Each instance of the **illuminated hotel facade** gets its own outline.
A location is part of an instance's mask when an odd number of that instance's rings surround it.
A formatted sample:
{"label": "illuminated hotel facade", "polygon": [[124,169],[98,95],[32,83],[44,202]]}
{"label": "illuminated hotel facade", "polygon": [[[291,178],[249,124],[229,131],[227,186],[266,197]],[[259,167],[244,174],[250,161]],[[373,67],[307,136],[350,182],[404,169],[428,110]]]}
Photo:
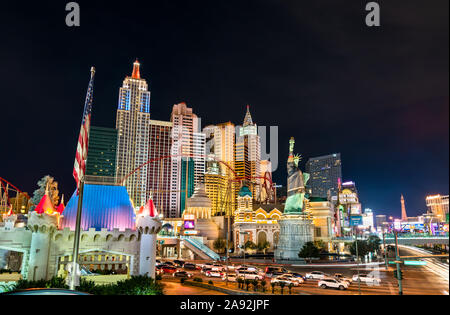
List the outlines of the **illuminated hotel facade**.
{"label": "illuminated hotel facade", "polygon": [[[140,77],[140,64],[136,60],[133,65],[133,70],[132,75],[126,77],[120,90],[116,120],[116,128],[118,132],[117,145],[116,173],[118,178],[122,179],[135,169],[144,164],[147,160],[149,152],[150,103],[150,92],[146,80]],[[144,166],[126,178],[125,185],[132,201],[135,207],[139,207],[145,204],[147,197],[147,187],[148,167]]]}
{"label": "illuminated hotel facade", "polygon": [[444,222],[448,223],[449,219],[448,220],[449,212],[449,195],[443,195],[437,194],[439,195],[430,195],[426,197],[426,202],[428,213],[432,213],[433,214],[438,218],[440,222]]}

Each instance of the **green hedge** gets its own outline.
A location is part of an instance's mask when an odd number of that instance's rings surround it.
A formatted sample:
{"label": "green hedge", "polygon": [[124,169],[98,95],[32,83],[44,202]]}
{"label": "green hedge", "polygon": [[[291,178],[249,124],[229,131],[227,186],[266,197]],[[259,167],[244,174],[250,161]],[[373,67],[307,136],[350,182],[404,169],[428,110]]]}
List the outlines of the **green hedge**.
{"label": "green hedge", "polygon": [[[163,293],[161,285],[153,280],[153,279],[146,276],[133,276],[129,279],[119,281],[115,284],[97,285],[92,281],[82,278],[80,281],[80,286],[76,288],[79,291],[89,293],[95,295],[162,295]],[[55,277],[50,280],[40,280],[36,281],[20,280],[18,281],[13,290],[19,290],[33,288],[54,288],[69,289],[63,277]]]}

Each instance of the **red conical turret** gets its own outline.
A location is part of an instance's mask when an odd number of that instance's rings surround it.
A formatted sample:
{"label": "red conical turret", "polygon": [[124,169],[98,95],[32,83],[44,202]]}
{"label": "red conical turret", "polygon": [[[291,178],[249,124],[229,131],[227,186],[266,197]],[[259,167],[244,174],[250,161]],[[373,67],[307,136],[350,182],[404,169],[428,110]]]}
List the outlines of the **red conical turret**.
{"label": "red conical turret", "polygon": [[136,60],[133,64],[133,67],[132,78],[136,79],[140,79],[140,64],[137,59]]}
{"label": "red conical turret", "polygon": [[44,196],[42,198],[36,207],[35,210],[38,214],[43,214],[44,212],[48,214],[53,214],[55,211],[54,207],[48,194],[49,194],[48,187],[48,182],[47,185]]}
{"label": "red conical turret", "polygon": [[141,206],[141,207],[138,212],[138,215],[141,216],[146,216],[155,217],[159,214],[158,213],[155,206],[153,201],[152,198],[150,198],[145,206]]}
{"label": "red conical turret", "polygon": [[63,214],[61,213],[63,212],[65,208],[64,203],[64,195],[62,195],[61,201],[56,210],[59,214]]}

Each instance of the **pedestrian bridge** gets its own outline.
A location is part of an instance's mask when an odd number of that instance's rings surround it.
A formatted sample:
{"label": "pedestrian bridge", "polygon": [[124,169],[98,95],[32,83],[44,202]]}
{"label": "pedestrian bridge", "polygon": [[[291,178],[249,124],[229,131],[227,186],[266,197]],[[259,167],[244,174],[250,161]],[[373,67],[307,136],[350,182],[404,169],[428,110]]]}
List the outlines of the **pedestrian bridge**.
{"label": "pedestrian bridge", "polygon": [[[416,234],[404,234],[402,235],[398,235],[398,243],[401,245],[414,245],[437,244],[442,244],[449,245],[449,235],[438,235]],[[347,236],[349,237],[336,237],[331,240],[336,243],[343,242],[351,242],[355,240],[355,237]],[[385,234],[385,244],[395,244],[395,238],[394,234]],[[365,240],[366,238],[358,237],[358,240]]]}

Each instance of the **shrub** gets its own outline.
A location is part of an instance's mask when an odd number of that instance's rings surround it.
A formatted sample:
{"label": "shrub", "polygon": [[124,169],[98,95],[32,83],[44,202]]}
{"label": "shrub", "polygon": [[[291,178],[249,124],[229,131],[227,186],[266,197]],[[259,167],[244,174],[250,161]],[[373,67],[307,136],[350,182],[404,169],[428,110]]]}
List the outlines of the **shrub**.
{"label": "shrub", "polygon": [[180,278],[180,283],[184,283],[185,282],[185,278]]}
{"label": "shrub", "polygon": [[213,281],[211,279],[210,281],[209,279],[208,284],[213,285],[214,285]]}
{"label": "shrub", "polygon": [[193,279],[193,281],[198,282],[203,282],[203,279],[199,277],[197,277]]}
{"label": "shrub", "polygon": [[[79,291],[96,295],[162,295],[163,293],[161,285],[153,280],[153,279],[146,276],[133,276],[129,279],[120,281],[115,284],[97,285],[92,281],[81,278],[80,285],[77,289]],[[29,280],[19,280],[12,290],[17,290],[33,288],[63,288],[67,289],[68,287],[65,283],[64,279],[60,277],[54,277],[49,280],[27,281]]]}
{"label": "shrub", "polygon": [[162,275],[159,274],[155,276],[155,280],[160,281],[158,280],[162,280]]}

